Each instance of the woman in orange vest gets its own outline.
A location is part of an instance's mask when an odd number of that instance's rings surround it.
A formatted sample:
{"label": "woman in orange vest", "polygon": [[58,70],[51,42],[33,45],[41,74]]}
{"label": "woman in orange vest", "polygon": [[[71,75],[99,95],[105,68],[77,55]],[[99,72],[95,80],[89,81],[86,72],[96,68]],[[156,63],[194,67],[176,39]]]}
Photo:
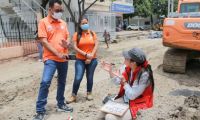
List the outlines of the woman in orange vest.
{"label": "woman in orange vest", "polygon": [[94,73],[97,65],[98,64],[96,56],[97,46],[98,48],[98,42],[96,34],[93,31],[89,30],[88,18],[83,18],[81,21],[80,28],[79,32],[74,34],[73,36],[74,44],[74,48],[76,51],[76,57],[77,59],[75,63],[75,77],[73,85],[72,94],[71,98],[66,102],[69,103],[76,102],[76,98],[80,84],[84,75],[84,74],[86,70],[87,84],[87,95],[86,99],[89,100],[93,100],[92,94],[93,80]]}
{"label": "woman in orange vest", "polygon": [[[114,99],[115,101],[124,103],[129,104],[129,110],[123,115],[125,116],[120,117],[110,114],[106,114],[105,116],[105,120],[131,120],[136,118],[137,112],[137,111],[141,109],[145,109],[149,108],[153,106],[153,98],[154,82],[153,73],[151,69],[151,67],[146,59],[146,55],[145,54],[141,49],[137,48],[133,48],[132,50],[122,52],[125,59],[124,65],[125,63],[126,67],[122,75],[122,77],[114,77],[112,78],[115,83],[121,85],[120,90],[118,94]],[[111,77],[112,75],[112,71],[110,71]]]}

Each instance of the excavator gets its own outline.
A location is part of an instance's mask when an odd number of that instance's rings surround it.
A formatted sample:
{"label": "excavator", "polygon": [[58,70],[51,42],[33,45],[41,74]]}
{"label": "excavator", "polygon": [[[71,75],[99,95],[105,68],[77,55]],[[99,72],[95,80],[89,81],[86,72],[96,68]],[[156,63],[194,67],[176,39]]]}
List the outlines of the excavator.
{"label": "excavator", "polygon": [[153,25],[153,30],[158,31],[163,31],[163,26],[164,18],[162,17],[160,17],[157,22]]}
{"label": "excavator", "polygon": [[186,65],[189,60],[194,59],[199,59],[200,57],[200,0],[179,0],[178,3],[178,7],[176,12],[173,11],[174,7],[174,0],[168,0],[168,17],[164,19],[163,28],[163,45],[170,48],[166,51],[166,52],[164,56],[163,65],[163,69],[165,72],[178,73],[185,73],[186,71]]}

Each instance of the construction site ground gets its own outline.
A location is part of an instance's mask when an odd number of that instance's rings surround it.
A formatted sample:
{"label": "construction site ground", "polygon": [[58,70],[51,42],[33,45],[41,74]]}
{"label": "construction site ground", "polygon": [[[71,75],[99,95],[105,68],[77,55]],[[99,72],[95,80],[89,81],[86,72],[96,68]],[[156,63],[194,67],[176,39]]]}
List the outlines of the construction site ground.
{"label": "construction site ground", "polygon": [[[142,48],[145,52],[154,72],[155,81],[154,100],[154,104],[153,108],[146,110],[141,110],[137,120],[200,120],[200,61],[196,60],[190,61],[187,65],[187,70],[185,74],[176,74],[163,72],[162,67],[163,58],[165,51],[169,48],[163,47],[161,38],[157,39],[149,39],[146,37],[133,37],[128,39],[122,40],[120,42],[111,44],[109,49],[107,49],[105,44],[101,42],[98,53],[99,64],[95,72],[94,80],[93,93],[94,101],[86,101],[86,79],[84,76],[78,94],[78,103],[68,104],[75,109],[73,113],[62,113],[56,112],[56,93],[57,89],[56,74],[53,80],[49,92],[47,108],[47,120],[66,120],[70,115],[73,116],[74,120],[98,120],[103,98],[108,94],[118,94],[119,86],[114,85],[109,77],[108,73],[101,68],[100,61],[104,60],[110,62],[112,62],[119,66],[123,63],[122,50],[128,50],[134,47]],[[35,107],[43,69],[43,63],[38,61],[38,59],[34,56],[26,56],[26,57],[0,61],[0,120],[31,120],[35,113]],[[65,96],[66,100],[70,97],[74,78],[74,61],[69,61],[69,67],[66,87]]]}

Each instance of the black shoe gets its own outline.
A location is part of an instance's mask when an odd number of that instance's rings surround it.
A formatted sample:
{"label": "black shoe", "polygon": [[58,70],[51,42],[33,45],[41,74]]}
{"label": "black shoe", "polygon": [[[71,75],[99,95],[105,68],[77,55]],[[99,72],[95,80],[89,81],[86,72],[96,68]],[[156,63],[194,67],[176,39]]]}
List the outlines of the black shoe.
{"label": "black shoe", "polygon": [[34,116],[33,120],[45,120],[45,113],[38,113]]}
{"label": "black shoe", "polygon": [[73,108],[70,107],[65,104],[63,105],[62,106],[57,108],[57,112],[73,112]]}

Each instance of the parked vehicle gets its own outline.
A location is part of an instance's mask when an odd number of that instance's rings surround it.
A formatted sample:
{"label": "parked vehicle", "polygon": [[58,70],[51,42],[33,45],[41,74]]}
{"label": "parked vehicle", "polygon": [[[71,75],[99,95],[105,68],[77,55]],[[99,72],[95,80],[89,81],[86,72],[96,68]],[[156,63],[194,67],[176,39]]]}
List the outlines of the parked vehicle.
{"label": "parked vehicle", "polygon": [[128,30],[139,30],[137,29],[141,30],[144,30],[144,26],[139,26],[135,24],[132,24],[128,26],[127,29]]}

